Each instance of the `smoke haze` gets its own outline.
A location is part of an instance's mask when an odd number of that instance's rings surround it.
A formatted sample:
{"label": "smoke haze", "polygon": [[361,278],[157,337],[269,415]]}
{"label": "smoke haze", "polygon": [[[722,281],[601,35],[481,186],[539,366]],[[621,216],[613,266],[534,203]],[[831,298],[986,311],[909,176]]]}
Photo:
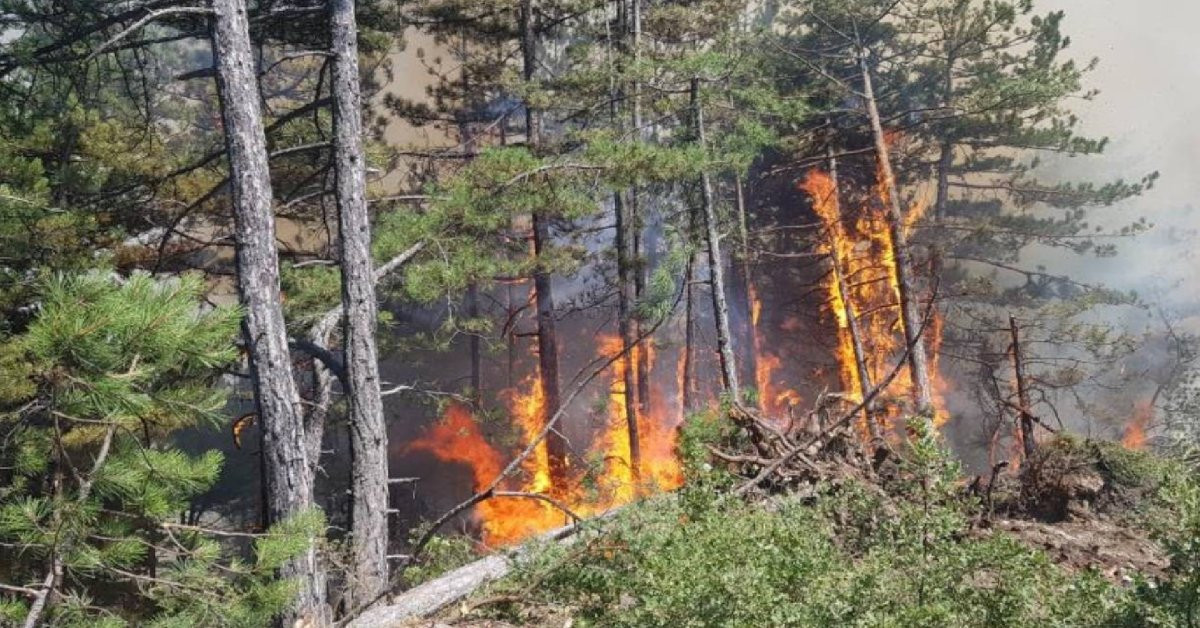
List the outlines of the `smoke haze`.
{"label": "smoke haze", "polygon": [[1055,175],[1098,182],[1117,177],[1134,180],[1155,169],[1162,174],[1154,188],[1141,196],[1096,212],[1096,226],[1118,227],[1144,215],[1154,228],[1135,239],[1118,241],[1118,256],[1107,259],[1054,260],[1054,266],[1070,263],[1070,272],[1082,281],[1105,283],[1114,288],[1135,290],[1149,302],[1164,305],[1189,320],[1190,331],[1200,331],[1200,258],[1193,250],[1200,223],[1200,179],[1195,172],[1200,159],[1200,57],[1196,54],[1194,25],[1200,22],[1200,3],[1183,0],[1045,0],[1038,10],[1065,10],[1063,31],[1072,38],[1067,52],[1081,64],[1099,56],[1099,66],[1087,76],[1087,86],[1101,90],[1095,101],[1074,103],[1085,134],[1110,137],[1110,145],[1103,155],[1052,160]]}

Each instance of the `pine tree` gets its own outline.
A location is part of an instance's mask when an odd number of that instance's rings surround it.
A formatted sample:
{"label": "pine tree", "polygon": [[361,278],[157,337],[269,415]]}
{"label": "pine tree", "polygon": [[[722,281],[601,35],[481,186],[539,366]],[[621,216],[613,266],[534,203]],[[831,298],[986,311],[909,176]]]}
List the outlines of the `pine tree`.
{"label": "pine tree", "polygon": [[240,311],[231,307],[204,309],[200,300],[205,286],[196,274],[159,282],[142,273],[124,279],[100,271],[88,274],[54,276],[37,286],[38,313],[23,333],[5,340],[0,358],[3,386],[0,390],[0,427],[6,435],[0,448],[0,582],[0,616],[16,625],[72,625],[98,621],[104,625],[177,623],[190,616],[203,622],[264,622],[283,607],[293,584],[275,579],[278,562],[301,551],[319,521],[309,517],[289,522],[260,542],[254,562],[236,559],[237,549],[220,543],[223,537],[174,522],[179,513],[216,481],[223,459],[217,451],[188,456],[171,442],[179,430],[220,423],[229,389],[215,385],[222,368],[236,360],[235,337]]}

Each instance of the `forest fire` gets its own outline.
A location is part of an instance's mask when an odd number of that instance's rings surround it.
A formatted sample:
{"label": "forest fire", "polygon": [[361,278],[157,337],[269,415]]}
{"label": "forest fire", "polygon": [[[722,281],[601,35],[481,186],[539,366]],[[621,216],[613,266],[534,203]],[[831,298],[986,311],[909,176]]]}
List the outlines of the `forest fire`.
{"label": "forest fire", "polygon": [[1139,401],[1134,406],[1132,418],[1126,427],[1121,440],[1122,446],[1134,450],[1145,450],[1147,443],[1147,429],[1154,416],[1154,407],[1149,401]]}
{"label": "forest fire", "polygon": [[[814,211],[825,228],[822,250],[828,256],[830,268],[824,282],[828,307],[837,328],[836,358],[843,395],[852,403],[860,403],[876,383],[886,377],[894,362],[903,353],[904,335],[899,314],[900,293],[894,244],[888,230],[887,218],[880,206],[868,202],[851,217],[842,212],[836,175],[814,168],[798,186],[810,197]],[[881,396],[879,402],[865,412],[862,430],[864,436],[886,433],[901,413],[898,404],[887,404],[890,409],[880,409],[889,400],[908,395],[912,388],[912,376],[905,370],[900,372],[889,386],[890,397]],[[934,314],[926,341],[932,354],[930,365],[935,385],[935,425],[942,425],[948,416],[944,408],[944,382],[937,372],[937,354],[941,332],[940,318]],[[919,204],[906,214],[903,229],[907,232],[924,211]],[[879,184],[874,193],[879,200],[886,201],[886,190]]]}
{"label": "forest fire", "polygon": [[755,357],[755,383],[761,409],[770,417],[777,418],[787,417],[791,407],[800,403],[799,393],[781,384],[778,379],[778,372],[783,362],[779,355],[765,349],[764,333],[761,325],[762,301],[755,286],[751,283],[747,288],[750,304],[751,325],[752,335],[751,340],[753,353]]}
{"label": "forest fire", "polygon": [[[500,489],[528,495],[524,497],[498,496],[482,501],[474,510],[482,528],[484,542],[490,545],[508,545],[569,522],[566,514],[549,503],[529,496],[550,496],[581,516],[598,514],[652,492],[677,488],[682,482],[682,473],[674,451],[677,420],[653,406],[649,415],[636,417],[641,445],[640,475],[632,463],[624,394],[625,361],[618,359],[610,366],[603,424],[587,452],[577,452],[583,457],[565,479],[553,476],[545,440],[539,443],[522,465],[522,473],[500,483]],[[471,469],[474,492],[484,490],[500,475],[511,454],[522,451],[542,433],[545,399],[539,377],[531,375],[515,388],[500,393],[519,431],[519,443],[510,454],[489,443],[469,407],[456,403],[447,406],[441,418],[423,436],[408,445],[407,451],[427,451],[441,461],[466,465]],[[613,335],[598,336],[598,353],[608,359],[621,352],[620,337]],[[588,452],[601,460],[600,465],[590,466]],[[653,368],[655,353],[649,349],[646,362]],[[632,364],[640,364],[636,354]]]}

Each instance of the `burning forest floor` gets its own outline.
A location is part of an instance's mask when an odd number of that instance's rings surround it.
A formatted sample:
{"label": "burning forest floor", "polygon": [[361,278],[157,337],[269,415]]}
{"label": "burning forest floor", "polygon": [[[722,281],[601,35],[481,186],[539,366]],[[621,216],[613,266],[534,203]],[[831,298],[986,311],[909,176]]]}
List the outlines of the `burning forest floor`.
{"label": "burning forest floor", "polygon": [[1106,626],[1187,625],[1200,600],[1200,491],[1185,466],[1113,443],[1081,440],[1063,434],[1040,442],[1035,453],[1014,469],[1004,462],[982,477],[965,476],[927,423],[910,420],[902,436],[867,448],[854,425],[770,426],[752,411],[688,420],[678,445],[687,483],[677,491],[652,497],[583,525],[566,539],[535,541],[508,555],[505,576],[425,618],[375,625],[838,626],[1006,626],[1013,625]]}

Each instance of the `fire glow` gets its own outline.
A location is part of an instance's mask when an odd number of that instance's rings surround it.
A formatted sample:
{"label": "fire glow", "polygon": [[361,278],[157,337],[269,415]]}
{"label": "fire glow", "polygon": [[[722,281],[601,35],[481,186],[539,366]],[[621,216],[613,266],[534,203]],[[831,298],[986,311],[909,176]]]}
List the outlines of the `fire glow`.
{"label": "fire glow", "polygon": [[[904,337],[899,314],[900,290],[896,266],[895,246],[890,235],[884,207],[888,201],[882,184],[876,186],[875,195],[879,203],[868,203],[850,215],[843,214],[836,181],[830,173],[814,168],[800,184],[824,228],[823,251],[830,259],[830,269],[824,281],[826,304],[837,329],[835,354],[843,394],[849,402],[859,404],[875,382],[881,381],[903,353]],[[935,383],[935,424],[939,426],[949,418],[944,408],[945,383],[937,371],[937,352],[940,345],[941,321],[935,311],[925,341],[930,351],[931,377]],[[881,407],[889,398],[884,398],[868,413],[875,426],[864,419],[861,426],[865,438],[877,427],[880,434],[887,432],[903,413],[900,404],[889,404],[888,408]],[[887,387],[891,399],[904,398],[912,392],[912,379],[908,370],[902,370]],[[906,213],[903,229],[908,232],[924,211],[924,206],[918,204]]]}
{"label": "fire glow", "polygon": [[[506,491],[552,498],[582,517],[595,515],[654,492],[674,489],[683,483],[682,471],[675,455],[675,434],[679,419],[677,414],[651,405],[651,411],[637,417],[641,454],[641,468],[635,469],[631,459],[627,417],[624,402],[624,359],[616,359],[607,371],[603,421],[590,446],[568,469],[569,477],[556,478],[553,474],[545,440],[541,440],[522,464],[521,473],[505,479],[498,488]],[[474,492],[485,490],[502,472],[508,462],[544,432],[545,400],[540,379],[534,374],[501,395],[517,429],[518,444],[509,452],[488,442],[470,408],[457,402],[447,405],[441,417],[422,437],[408,445],[406,451],[426,451],[441,461],[464,465],[471,469]],[[547,501],[528,497],[497,496],[480,502],[473,512],[481,527],[483,543],[494,546],[508,545],[569,523],[568,515]],[[602,335],[598,337],[598,356],[609,359],[620,354],[621,342],[618,336]],[[654,370],[655,352],[639,345],[634,351],[648,350],[646,363]],[[640,364],[636,354],[632,364]]]}

